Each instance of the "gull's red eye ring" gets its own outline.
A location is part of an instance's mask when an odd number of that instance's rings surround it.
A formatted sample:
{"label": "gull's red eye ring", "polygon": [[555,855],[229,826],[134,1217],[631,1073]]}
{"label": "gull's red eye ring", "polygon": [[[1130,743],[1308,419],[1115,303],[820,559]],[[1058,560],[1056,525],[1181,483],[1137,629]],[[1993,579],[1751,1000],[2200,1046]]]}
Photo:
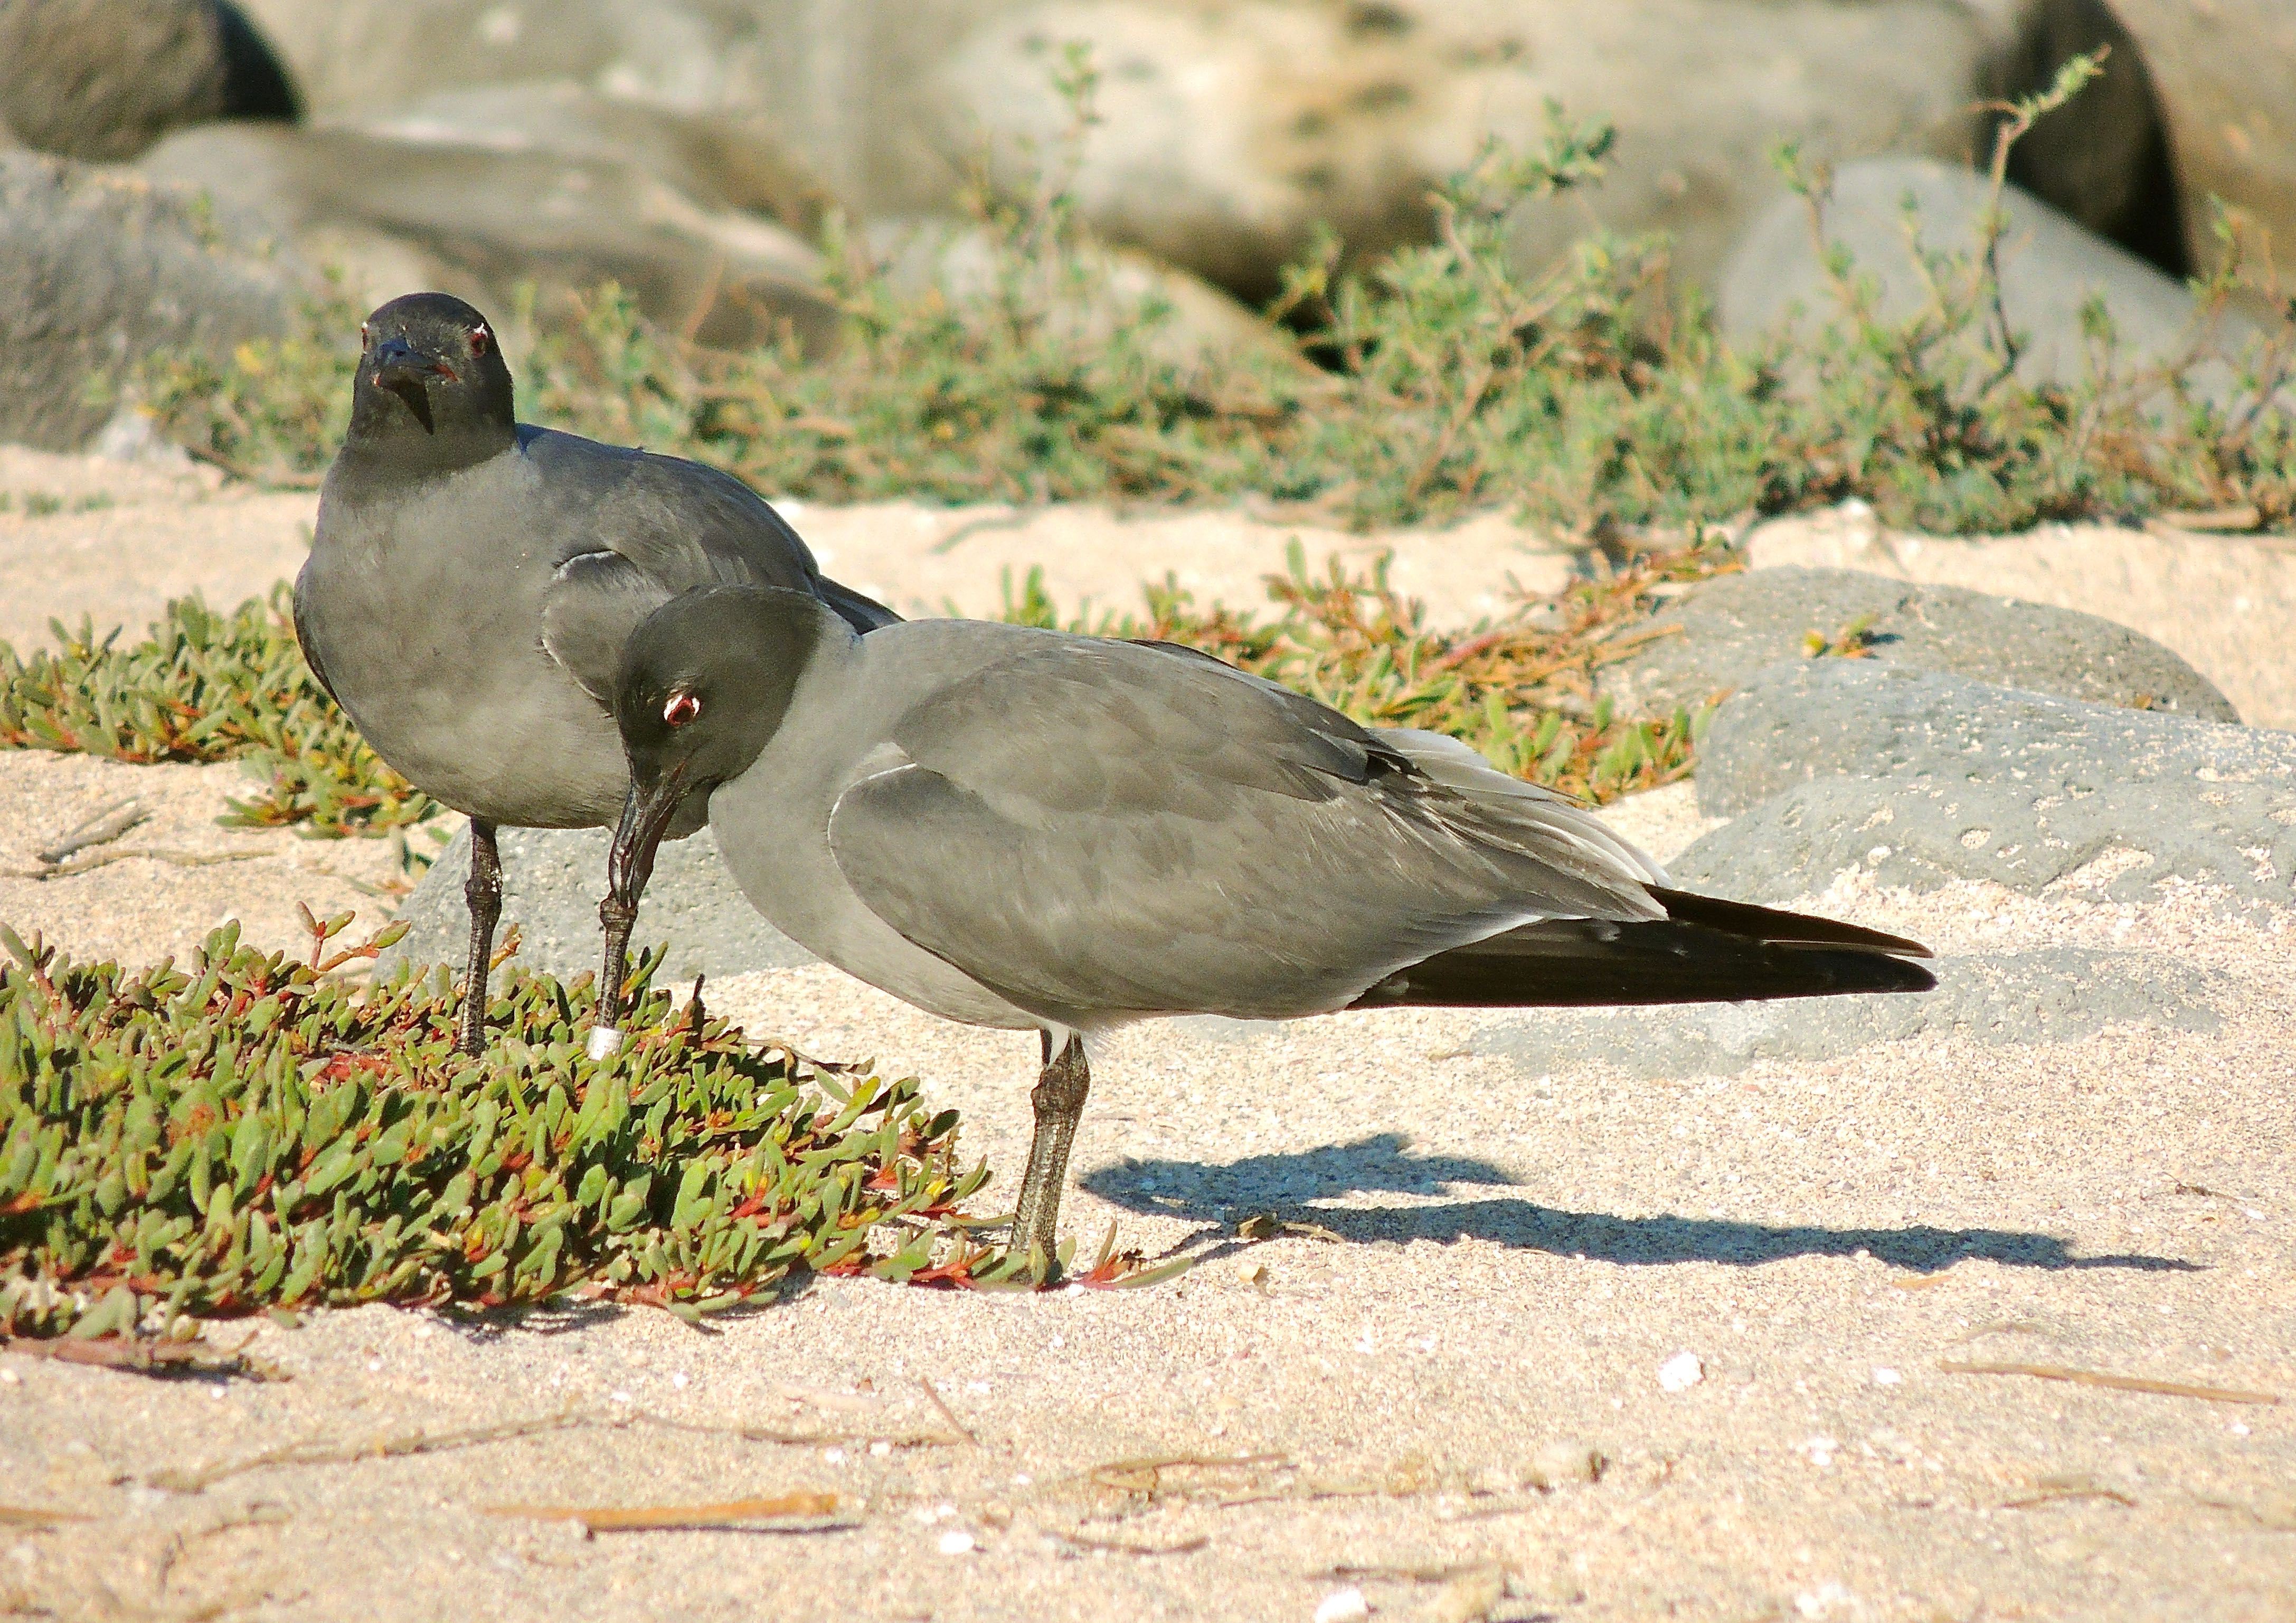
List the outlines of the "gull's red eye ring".
{"label": "gull's red eye ring", "polygon": [[470,347],[472,356],[481,356],[488,353],[492,342],[491,334],[483,324],[472,330],[470,339]]}
{"label": "gull's red eye ring", "polygon": [[665,724],[674,729],[684,726],[698,717],[702,708],[701,701],[691,693],[680,692],[671,695],[665,705],[662,714]]}

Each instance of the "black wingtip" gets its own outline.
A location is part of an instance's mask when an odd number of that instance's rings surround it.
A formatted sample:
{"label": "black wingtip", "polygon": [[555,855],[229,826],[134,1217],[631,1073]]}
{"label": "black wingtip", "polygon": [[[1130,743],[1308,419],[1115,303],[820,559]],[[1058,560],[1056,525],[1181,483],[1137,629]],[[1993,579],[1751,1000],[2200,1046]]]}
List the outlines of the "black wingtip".
{"label": "black wingtip", "polygon": [[1931,950],[1919,942],[1837,921],[1653,886],[1648,893],[1667,908],[1670,920],[1714,928],[1736,936],[1783,945],[1849,947],[1904,957],[1933,958]]}
{"label": "black wingtip", "polygon": [[1921,992],[1934,989],[1935,976],[1911,959],[1931,955],[1921,943],[1836,922],[1654,888],[1651,894],[1669,908],[1669,918],[1652,921],[1551,920],[1536,922],[1433,956],[1388,978],[1362,995],[1354,1006],[1567,1007],[1771,1000],[1825,996]]}

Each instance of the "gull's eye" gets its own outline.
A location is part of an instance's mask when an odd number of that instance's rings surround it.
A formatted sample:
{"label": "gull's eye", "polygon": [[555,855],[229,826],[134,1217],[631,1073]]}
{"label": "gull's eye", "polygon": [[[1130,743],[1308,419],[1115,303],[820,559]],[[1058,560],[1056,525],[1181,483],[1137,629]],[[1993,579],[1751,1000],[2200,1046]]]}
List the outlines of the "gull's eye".
{"label": "gull's eye", "polygon": [[691,693],[680,692],[671,695],[665,705],[662,714],[664,722],[672,729],[683,727],[700,715],[702,707],[701,701]]}
{"label": "gull's eye", "polygon": [[473,329],[470,337],[470,349],[472,356],[484,356],[492,345],[492,337],[487,327],[481,325]]}

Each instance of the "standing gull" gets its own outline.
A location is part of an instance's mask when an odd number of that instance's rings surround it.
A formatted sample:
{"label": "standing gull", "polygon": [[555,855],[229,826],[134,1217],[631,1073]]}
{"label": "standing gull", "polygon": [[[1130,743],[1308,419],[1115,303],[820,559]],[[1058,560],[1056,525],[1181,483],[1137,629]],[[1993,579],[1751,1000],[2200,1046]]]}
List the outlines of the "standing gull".
{"label": "standing gull", "polygon": [[829,963],[917,1006],[957,1021],[1043,1033],[1033,1139],[1014,1216],[1014,1245],[1052,1259],[1066,1162],[1088,1086],[1087,1047],[1110,1029],[1144,1017],[1198,1012],[1265,1020],[1398,1004],[1512,1006],[1675,1003],[1929,989],[1922,945],[1854,926],[1676,891],[1654,862],[1562,797],[1503,775],[1458,742],[1419,731],[1369,731],[1319,703],[1210,659],[1136,643],[963,619],[904,623],[864,638],[811,595],[734,586],[689,591],[656,610],[627,641],[613,692],[633,791],[614,842],[617,883],[642,885],[660,838],[681,808],[704,794],[723,856],[750,900],[779,929]]}
{"label": "standing gull", "polygon": [[[684,590],[722,582],[796,589],[853,634],[897,620],[890,611],[822,577],[806,545],[767,503],[730,475],[691,462],[611,446],[515,422],[512,376],[481,313],[446,294],[416,293],[384,304],[365,323],[348,436],[324,483],[313,548],[295,586],[296,630],[311,669],[382,759],[428,794],[471,816],[470,955],[460,1044],[467,1053],[482,1052],[489,963],[502,889],[496,828],[611,826],[623,810],[629,782],[611,714],[611,685],[624,642],[650,612]],[[601,1004],[610,1030],[641,882],[612,885],[600,914],[608,936]],[[700,798],[666,814],[666,832],[689,834],[706,820]]]}

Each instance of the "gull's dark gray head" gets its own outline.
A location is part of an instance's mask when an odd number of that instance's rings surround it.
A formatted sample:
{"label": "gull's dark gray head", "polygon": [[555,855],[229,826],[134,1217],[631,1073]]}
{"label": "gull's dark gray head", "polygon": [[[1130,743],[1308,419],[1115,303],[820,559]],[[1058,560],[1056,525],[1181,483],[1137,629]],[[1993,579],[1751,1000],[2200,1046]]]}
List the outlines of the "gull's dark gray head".
{"label": "gull's dark gray head", "polygon": [[513,383],[490,323],[476,308],[449,295],[426,291],[398,298],[373,311],[364,324],[348,439],[351,445],[424,466],[459,467],[491,455],[515,441]]}
{"label": "gull's dark gray head", "polygon": [[846,624],[810,593],[754,586],[718,586],[688,591],[665,603],[643,622],[623,648],[613,709],[631,775],[631,791],[610,859],[610,886],[633,901],[651,872],[653,852],[677,807],[692,795],[706,793],[746,771],[782,725],[804,670],[824,639],[852,636]]}

